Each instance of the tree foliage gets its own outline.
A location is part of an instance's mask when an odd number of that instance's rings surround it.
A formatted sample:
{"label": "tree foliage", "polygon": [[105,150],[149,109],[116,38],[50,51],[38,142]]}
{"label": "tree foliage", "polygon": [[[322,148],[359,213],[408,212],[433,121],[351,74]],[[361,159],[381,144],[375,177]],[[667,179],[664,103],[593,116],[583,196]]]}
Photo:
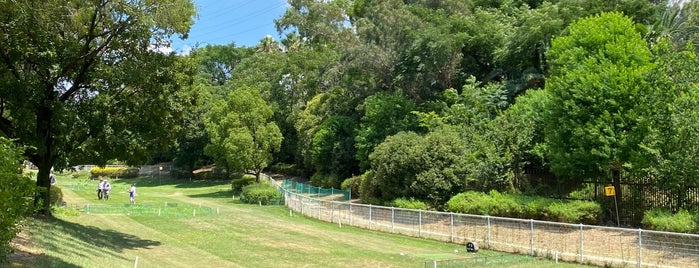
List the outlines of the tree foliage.
{"label": "tree foliage", "polygon": [[9,244],[19,231],[22,226],[21,220],[32,212],[34,207],[32,204],[31,199],[35,191],[32,180],[22,173],[22,159],[23,149],[15,145],[9,140],[5,138],[0,138],[0,211],[2,211],[2,217],[0,217],[0,263],[4,262],[8,254],[12,249]]}
{"label": "tree foliage", "polygon": [[206,128],[212,142],[205,148],[205,152],[212,157],[222,166],[226,167],[229,173],[243,173],[249,170],[254,171],[259,183],[260,174],[271,162],[273,153],[278,152],[283,137],[278,127],[271,119],[273,112],[272,108],[262,99],[258,90],[247,86],[243,86],[229,91],[227,98],[214,102],[205,122]]}
{"label": "tree foliage", "polygon": [[640,34],[634,30],[633,21],[619,13],[604,13],[575,22],[568,27],[568,34],[554,40],[548,55],[551,60],[551,74],[547,82],[546,91],[551,95],[546,110],[546,141],[548,145],[551,167],[558,175],[573,179],[594,178],[598,176],[613,178],[618,189],[620,174],[624,166],[629,164],[648,128],[643,119],[652,90],[646,78],[652,67],[651,54]]}
{"label": "tree foliage", "polygon": [[[189,0],[135,1],[4,1],[0,10],[0,27],[3,32],[0,44],[0,108],[0,130],[3,136],[9,137],[26,146],[25,156],[40,169],[36,185],[49,188],[49,170],[55,166],[59,169],[72,163],[87,162],[103,164],[110,159],[125,159],[132,163],[143,162],[155,151],[160,151],[173,144],[180,116],[185,110],[184,104],[189,97],[175,81],[177,57],[157,52],[173,34],[186,36],[195,14],[194,4]],[[44,201],[43,212],[48,214],[48,191],[36,198]]]}

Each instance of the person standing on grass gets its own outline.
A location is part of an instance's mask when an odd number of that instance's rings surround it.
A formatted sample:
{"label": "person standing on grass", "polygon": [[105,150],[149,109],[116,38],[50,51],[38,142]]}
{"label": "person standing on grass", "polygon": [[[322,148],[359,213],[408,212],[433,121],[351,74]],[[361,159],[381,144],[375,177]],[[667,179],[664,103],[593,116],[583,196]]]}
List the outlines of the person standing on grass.
{"label": "person standing on grass", "polygon": [[98,200],[101,200],[103,196],[103,193],[104,181],[100,176],[99,181],[97,191]]}
{"label": "person standing on grass", "polygon": [[129,190],[130,200],[130,204],[135,204],[135,200],[136,190],[135,184],[131,184],[131,186]]}
{"label": "person standing on grass", "polygon": [[109,199],[109,195],[111,188],[111,186],[107,179],[104,180],[104,185],[102,190],[103,192],[103,197],[106,201],[107,200]]}

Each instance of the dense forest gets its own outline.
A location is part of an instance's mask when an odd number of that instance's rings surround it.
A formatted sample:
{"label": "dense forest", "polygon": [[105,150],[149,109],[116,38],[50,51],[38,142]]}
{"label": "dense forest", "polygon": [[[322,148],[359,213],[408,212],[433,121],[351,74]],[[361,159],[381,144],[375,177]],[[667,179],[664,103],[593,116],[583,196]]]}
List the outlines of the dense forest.
{"label": "dense forest", "polygon": [[[430,209],[445,209],[451,198],[468,191],[531,195],[597,201],[607,208],[612,206],[601,188],[612,184],[627,223],[637,224],[645,211],[661,206],[674,213],[699,208],[699,114],[694,110],[699,102],[697,45],[699,20],[695,1],[603,0],[290,0],[286,13],[274,22],[283,38],[263,37],[255,47],[239,47],[234,44],[197,47],[186,56],[158,52],[174,34],[186,37],[196,13],[192,0],[158,1],[83,1],[9,2],[2,6],[0,45],[0,134],[24,148],[23,156],[39,168],[36,184],[46,190],[35,198],[36,205],[49,198],[49,170],[89,163],[100,165],[116,161],[131,164],[172,160],[185,174],[212,163],[227,170],[230,176],[244,172],[280,172],[305,178],[317,187],[350,187],[363,203],[388,204],[402,198],[426,203]],[[47,201],[43,212],[51,214]]]}
{"label": "dense forest", "polygon": [[[650,191],[667,193],[659,204],[673,210],[696,208],[699,171],[699,116],[695,110],[699,101],[699,77],[696,45],[699,23],[695,3],[678,4],[644,0],[611,1],[603,0],[520,1],[442,0],[330,1],[292,0],[286,13],[274,22],[285,37],[278,42],[268,35],[256,47],[210,46],[198,48],[182,59],[196,68],[197,74],[188,84],[198,92],[196,109],[189,115],[176,151],[159,156],[189,170],[212,162],[231,170],[274,170],[295,173],[309,179],[313,185],[325,187],[354,187],[364,203],[385,204],[401,197],[426,202],[431,208],[442,208],[451,197],[465,191],[520,193],[570,198],[589,185],[615,185],[618,202],[648,203],[638,185]],[[601,189],[589,189],[585,198],[592,199]]]}

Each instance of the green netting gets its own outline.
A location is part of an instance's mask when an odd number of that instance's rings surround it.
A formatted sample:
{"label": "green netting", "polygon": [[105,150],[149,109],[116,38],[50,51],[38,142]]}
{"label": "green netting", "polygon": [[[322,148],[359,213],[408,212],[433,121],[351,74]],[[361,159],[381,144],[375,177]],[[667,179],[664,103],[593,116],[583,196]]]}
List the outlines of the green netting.
{"label": "green netting", "polygon": [[336,201],[349,201],[351,198],[351,190],[345,190],[330,188],[326,188],[316,187],[311,185],[289,180],[284,180],[282,186],[285,189],[289,191],[305,195],[309,197],[316,198],[323,198],[330,199]]}
{"label": "green netting", "polygon": [[215,214],[215,210],[209,207],[198,206],[189,204],[175,203],[164,203],[162,204],[133,204],[88,204],[83,207],[83,212],[90,214],[108,214],[131,215],[135,216],[140,215],[174,216],[182,217],[189,216],[203,216]]}

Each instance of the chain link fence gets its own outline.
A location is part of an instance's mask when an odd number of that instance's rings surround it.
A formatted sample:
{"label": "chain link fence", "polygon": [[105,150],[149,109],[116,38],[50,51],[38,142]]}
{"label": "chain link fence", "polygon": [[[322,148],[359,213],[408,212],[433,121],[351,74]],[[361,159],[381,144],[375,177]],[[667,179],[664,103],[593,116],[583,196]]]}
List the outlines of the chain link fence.
{"label": "chain link fence", "polygon": [[465,245],[468,241],[476,243],[482,248],[505,252],[522,254],[593,265],[620,267],[699,267],[699,235],[621,228],[575,224],[442,212],[405,209],[359,204],[318,199],[311,195],[283,190],[281,185],[268,176],[264,176],[283,191],[285,196],[285,205],[293,211],[304,215],[340,225],[347,225],[385,232],[437,240]]}

